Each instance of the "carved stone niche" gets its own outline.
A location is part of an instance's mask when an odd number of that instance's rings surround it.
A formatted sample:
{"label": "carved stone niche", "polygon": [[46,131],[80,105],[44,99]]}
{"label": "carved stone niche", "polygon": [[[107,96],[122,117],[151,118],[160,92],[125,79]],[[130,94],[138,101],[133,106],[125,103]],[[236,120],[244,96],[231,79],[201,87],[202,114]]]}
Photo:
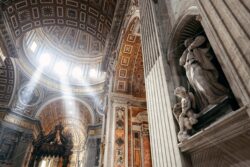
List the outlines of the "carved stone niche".
{"label": "carved stone niche", "polygon": [[[188,14],[182,17],[176,25],[171,37],[168,56],[168,60],[173,78],[173,82],[174,88],[180,87],[181,86],[185,88],[187,92],[190,92],[194,94],[196,105],[194,108],[194,113],[198,115],[198,122],[193,125],[191,130],[189,130],[185,136],[187,138],[197,132],[206,127],[219,118],[228,113],[239,108],[236,100],[231,90],[230,85],[227,80],[206,34],[200,22],[202,18],[198,15],[193,14],[189,15]],[[223,87],[226,93],[213,103],[208,100],[208,97],[214,97],[209,93],[213,94],[213,90],[218,87]],[[205,92],[199,92],[199,88],[196,88],[201,85],[204,86]],[[203,56],[206,61],[200,61],[197,57],[199,58]],[[196,54],[200,50],[204,51],[204,54]],[[198,44],[197,43],[198,40],[203,41]],[[178,117],[176,121],[180,124]],[[177,102],[181,103],[178,97]],[[214,73],[210,74],[210,71],[214,71]],[[199,72],[194,72],[195,70],[199,70]],[[207,99],[206,103],[203,102]],[[210,75],[212,79],[208,77]],[[173,93],[174,96],[174,89]]]}

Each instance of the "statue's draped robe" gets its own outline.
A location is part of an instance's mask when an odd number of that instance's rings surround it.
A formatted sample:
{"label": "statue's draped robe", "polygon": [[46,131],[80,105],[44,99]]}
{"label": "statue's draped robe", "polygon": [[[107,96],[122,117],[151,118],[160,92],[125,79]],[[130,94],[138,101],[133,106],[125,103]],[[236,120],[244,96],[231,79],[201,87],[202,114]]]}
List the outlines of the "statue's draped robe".
{"label": "statue's draped robe", "polygon": [[188,79],[190,84],[194,90],[198,99],[197,98],[200,108],[200,109],[204,109],[206,107],[210,104],[216,104],[221,100],[227,95],[228,90],[217,81],[218,79],[218,73],[211,61],[211,55],[207,52],[209,51],[209,47],[203,48],[199,47],[204,43],[206,39],[202,36],[198,36],[191,45],[193,44],[196,47],[190,51],[189,52],[187,48],[180,59],[180,64],[183,64],[186,70],[186,75]]}

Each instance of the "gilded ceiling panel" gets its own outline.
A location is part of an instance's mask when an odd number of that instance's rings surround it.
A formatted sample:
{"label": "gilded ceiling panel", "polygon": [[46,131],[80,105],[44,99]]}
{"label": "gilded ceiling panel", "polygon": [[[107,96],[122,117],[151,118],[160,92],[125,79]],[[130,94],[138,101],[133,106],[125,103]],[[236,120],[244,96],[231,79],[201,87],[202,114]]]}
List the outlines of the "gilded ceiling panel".
{"label": "gilded ceiling panel", "polygon": [[15,1],[11,2],[7,5],[5,7],[10,24],[10,27],[13,33],[16,38],[21,36],[22,34],[35,28],[53,25],[67,26],[79,29],[89,33],[95,37],[104,44],[108,33],[110,30],[115,7],[116,3],[116,0],[86,0],[82,1],[72,0],[31,0],[33,1],[25,0]]}
{"label": "gilded ceiling panel", "polygon": [[103,53],[104,46],[101,41],[100,41],[93,36],[86,32],[81,30],[69,27],[55,26],[49,26],[36,30],[36,33],[41,35],[41,38],[46,37],[52,45],[53,46],[57,48],[61,51],[68,54],[70,56],[75,57],[79,59],[86,58],[95,58],[100,57],[104,54]]}

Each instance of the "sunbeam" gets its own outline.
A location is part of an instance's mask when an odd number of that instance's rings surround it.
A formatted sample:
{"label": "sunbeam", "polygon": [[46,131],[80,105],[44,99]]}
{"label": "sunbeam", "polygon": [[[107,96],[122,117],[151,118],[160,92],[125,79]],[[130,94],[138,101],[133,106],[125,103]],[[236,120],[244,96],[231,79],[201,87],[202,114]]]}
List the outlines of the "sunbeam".
{"label": "sunbeam", "polygon": [[74,116],[74,117],[78,118],[80,110],[78,105],[76,105],[76,103],[74,99],[74,95],[72,91],[72,89],[69,84],[68,78],[66,76],[62,75],[60,75],[60,87],[64,103],[65,107],[66,114],[65,112],[65,114],[70,117]]}

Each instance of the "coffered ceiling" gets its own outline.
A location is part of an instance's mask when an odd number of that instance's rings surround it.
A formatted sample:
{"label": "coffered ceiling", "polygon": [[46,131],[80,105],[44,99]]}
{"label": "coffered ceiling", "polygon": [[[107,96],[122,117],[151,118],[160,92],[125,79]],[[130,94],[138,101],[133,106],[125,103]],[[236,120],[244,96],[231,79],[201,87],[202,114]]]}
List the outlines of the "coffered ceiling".
{"label": "coffered ceiling", "polygon": [[[5,26],[1,30],[1,35],[8,49],[9,56],[18,57],[15,61],[21,70],[26,76],[33,77],[40,70],[39,78],[39,83],[45,85],[47,88],[55,90],[62,90],[62,84],[66,85],[71,88],[72,92],[84,93],[93,92],[101,92],[105,78],[105,73],[101,72],[101,63],[104,53],[104,46],[110,31],[116,6],[116,0],[83,0],[79,1],[75,0],[21,0],[19,1],[4,1],[1,6],[2,10],[0,13],[1,18],[0,24]],[[67,81],[60,79],[63,77],[56,75],[56,70],[63,74]],[[49,63],[41,70],[41,63]]]}

